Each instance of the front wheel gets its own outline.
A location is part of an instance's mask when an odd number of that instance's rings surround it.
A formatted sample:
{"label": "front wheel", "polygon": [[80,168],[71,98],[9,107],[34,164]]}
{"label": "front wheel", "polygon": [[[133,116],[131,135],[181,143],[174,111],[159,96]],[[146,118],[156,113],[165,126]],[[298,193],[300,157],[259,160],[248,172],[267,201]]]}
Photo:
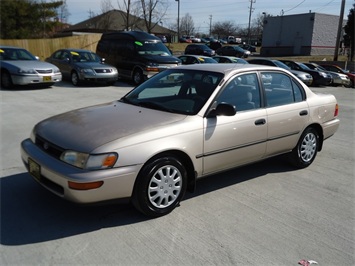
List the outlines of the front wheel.
{"label": "front wheel", "polygon": [[71,74],[71,81],[74,86],[79,86],[80,84],[80,80],[77,72],[75,71],[74,70]]}
{"label": "front wheel", "polygon": [[6,70],[2,70],[1,73],[1,87],[7,89],[11,88],[12,86],[13,88],[12,78],[11,80],[11,75]]}
{"label": "front wheel", "polygon": [[300,168],[304,168],[309,166],[314,160],[317,154],[319,147],[319,137],[318,133],[315,129],[311,128],[307,128],[303,133],[296,147],[292,150],[291,155],[291,161],[296,167]]}
{"label": "front wheel", "polygon": [[177,206],[178,206],[186,190],[187,184],[187,173],[185,168],[177,158],[169,156],[165,156],[154,160],[146,164],[137,178],[132,197],[132,201],[137,210],[150,217],[159,217],[168,214]]}
{"label": "front wheel", "polygon": [[133,77],[133,81],[135,85],[139,85],[140,84],[144,81],[144,77],[143,72],[141,69],[137,68],[138,69],[134,70]]}

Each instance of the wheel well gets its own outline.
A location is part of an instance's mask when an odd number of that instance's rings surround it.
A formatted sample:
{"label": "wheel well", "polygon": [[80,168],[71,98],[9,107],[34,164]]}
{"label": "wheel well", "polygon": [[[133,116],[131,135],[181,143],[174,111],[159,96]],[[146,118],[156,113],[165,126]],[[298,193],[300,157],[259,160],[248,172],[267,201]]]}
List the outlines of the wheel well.
{"label": "wheel well", "polygon": [[196,176],[194,167],[192,162],[189,156],[185,153],[181,151],[177,150],[171,150],[169,151],[165,151],[161,153],[157,154],[148,160],[145,164],[145,165],[154,160],[161,157],[168,156],[172,156],[180,160],[181,162],[184,166],[187,172],[187,177],[188,181],[187,186],[187,190],[190,192],[194,192],[196,185]]}
{"label": "wheel well", "polygon": [[319,144],[318,151],[321,151],[322,149],[324,138],[323,131],[322,127],[318,124],[312,124],[308,126],[305,130],[308,128],[312,128],[316,130],[319,136]]}

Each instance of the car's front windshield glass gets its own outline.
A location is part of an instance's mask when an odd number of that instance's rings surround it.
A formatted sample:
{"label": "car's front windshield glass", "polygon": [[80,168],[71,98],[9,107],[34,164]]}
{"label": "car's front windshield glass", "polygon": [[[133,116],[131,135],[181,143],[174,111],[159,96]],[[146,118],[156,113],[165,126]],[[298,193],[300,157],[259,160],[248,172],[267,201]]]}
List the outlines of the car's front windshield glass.
{"label": "car's front windshield glass", "polygon": [[101,58],[97,55],[94,53],[87,51],[72,51],[71,54],[75,62],[100,62],[101,60]]}
{"label": "car's front windshield glass", "polygon": [[135,43],[135,47],[139,54],[143,54],[160,55],[166,55],[164,56],[171,55],[171,54],[168,49],[162,42],[158,41],[146,41],[142,42],[136,41]]}
{"label": "car's front windshield glass", "polygon": [[304,64],[303,63],[299,63],[299,67],[300,65],[301,69],[306,70],[310,70],[310,68]]}
{"label": "car's front windshield glass", "polygon": [[274,62],[278,67],[288,70],[290,70],[290,67],[283,63],[277,60],[274,61]]}
{"label": "car's front windshield glass", "polygon": [[31,53],[24,49],[8,48],[0,48],[0,56],[1,60],[14,60],[12,61],[21,60],[37,60],[36,57],[31,54]]}
{"label": "car's front windshield glass", "polygon": [[198,112],[207,101],[215,89],[223,78],[223,74],[220,73],[194,70],[170,69],[162,72],[154,76],[133,90],[120,100],[123,102],[153,109],[182,114],[191,115],[197,114]]}

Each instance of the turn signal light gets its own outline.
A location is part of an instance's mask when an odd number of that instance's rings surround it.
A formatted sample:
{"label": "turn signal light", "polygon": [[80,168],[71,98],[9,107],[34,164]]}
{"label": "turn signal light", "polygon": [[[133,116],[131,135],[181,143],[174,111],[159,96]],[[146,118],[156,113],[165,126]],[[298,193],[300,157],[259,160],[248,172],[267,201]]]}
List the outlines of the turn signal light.
{"label": "turn signal light", "polygon": [[337,117],[339,112],[339,108],[338,104],[336,104],[334,113],[334,117]]}
{"label": "turn signal light", "polygon": [[102,186],[104,182],[103,181],[99,181],[86,183],[80,183],[69,181],[68,180],[68,184],[69,188],[77,190],[89,190],[98,188]]}

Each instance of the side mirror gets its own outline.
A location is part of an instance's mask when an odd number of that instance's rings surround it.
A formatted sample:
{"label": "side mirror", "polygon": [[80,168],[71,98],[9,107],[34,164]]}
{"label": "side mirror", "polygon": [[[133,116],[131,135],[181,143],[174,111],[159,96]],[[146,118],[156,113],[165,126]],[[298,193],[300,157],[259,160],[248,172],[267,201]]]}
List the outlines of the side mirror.
{"label": "side mirror", "polygon": [[216,108],[211,110],[208,115],[208,117],[223,116],[233,116],[236,114],[236,110],[234,106],[230,104],[221,102],[223,103],[218,104]]}

